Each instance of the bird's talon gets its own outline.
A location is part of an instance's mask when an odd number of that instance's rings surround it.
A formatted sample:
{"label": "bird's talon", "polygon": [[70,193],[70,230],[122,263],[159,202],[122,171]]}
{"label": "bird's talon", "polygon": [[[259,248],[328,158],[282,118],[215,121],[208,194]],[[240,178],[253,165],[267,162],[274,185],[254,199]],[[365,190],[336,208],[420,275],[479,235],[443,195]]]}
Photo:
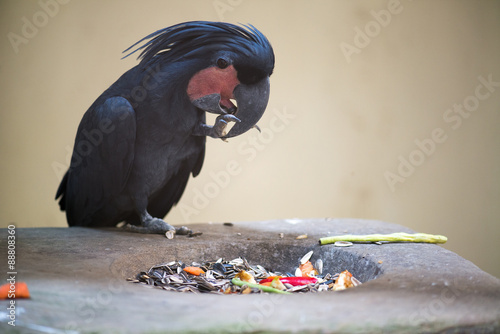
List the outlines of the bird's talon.
{"label": "bird's talon", "polygon": [[222,120],[226,121],[226,122],[230,121],[239,122],[237,123],[241,122],[241,120],[235,116],[231,114],[225,114],[217,117],[217,120],[221,119]]}

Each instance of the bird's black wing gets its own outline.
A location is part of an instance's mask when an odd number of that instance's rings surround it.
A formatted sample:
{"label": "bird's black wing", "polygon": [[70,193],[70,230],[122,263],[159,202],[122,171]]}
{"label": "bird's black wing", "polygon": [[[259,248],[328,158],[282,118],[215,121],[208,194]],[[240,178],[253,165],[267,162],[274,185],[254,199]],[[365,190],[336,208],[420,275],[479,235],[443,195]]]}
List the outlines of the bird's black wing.
{"label": "bird's black wing", "polygon": [[82,120],[78,129],[71,165],[58,191],[57,197],[61,196],[61,207],[67,211],[67,219],[70,226],[112,226],[122,219],[118,216],[124,213],[109,203],[120,194],[127,182],[134,158],[134,151],[136,135],[136,123],[135,112],[129,101],[122,97],[111,97],[99,103],[99,100],[87,111]]}
{"label": "bird's black wing", "polygon": [[[204,160],[205,150],[205,145],[206,137],[200,137],[192,137],[197,141],[196,145],[199,149],[197,153],[182,162],[176,174],[171,177],[166,184],[150,201],[148,207],[148,212],[155,217],[164,217],[171,210],[172,206],[176,205],[182,196],[188,182],[190,175],[197,176],[201,169]],[[135,215],[126,221],[131,223],[138,224],[138,219]]]}

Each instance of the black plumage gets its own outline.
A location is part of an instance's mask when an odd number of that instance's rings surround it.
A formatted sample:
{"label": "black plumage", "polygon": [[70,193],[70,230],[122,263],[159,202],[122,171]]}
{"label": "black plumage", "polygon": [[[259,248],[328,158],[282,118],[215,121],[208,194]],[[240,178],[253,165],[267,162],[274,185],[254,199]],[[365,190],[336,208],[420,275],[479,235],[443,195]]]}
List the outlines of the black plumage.
{"label": "black plumage", "polygon": [[[61,210],[65,210],[69,226],[114,226],[121,221],[140,226],[138,230],[145,232],[163,232],[173,228],[161,220],[179,200],[191,175],[198,176],[204,160],[206,136],[217,138],[228,138],[242,133],[254,126],[264,111],[269,93],[269,79],[274,67],[274,53],[266,37],[252,26],[241,26],[218,22],[193,21],[179,24],[152,33],[129,48],[126,52],[137,46],[129,55],[140,50],[140,63],[125,73],[94,102],[84,115],[77,131],[71,164],[56,193]],[[213,127],[205,124],[205,111],[221,114]],[[230,121],[238,122],[227,135],[223,129]],[[232,106],[230,98],[236,99],[238,107]]]}

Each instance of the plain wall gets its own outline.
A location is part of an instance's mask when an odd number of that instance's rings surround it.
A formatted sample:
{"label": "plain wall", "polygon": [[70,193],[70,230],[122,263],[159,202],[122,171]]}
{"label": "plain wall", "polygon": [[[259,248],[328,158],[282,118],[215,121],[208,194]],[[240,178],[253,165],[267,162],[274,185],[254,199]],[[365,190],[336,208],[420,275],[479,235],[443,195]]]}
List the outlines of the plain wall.
{"label": "plain wall", "polygon": [[346,217],[377,219],[404,225],[417,231],[446,235],[449,239],[445,247],[472,261],[484,270],[500,278],[500,176],[500,113],[500,1],[256,1],[244,0],[184,1],[36,1],[2,0],[0,4],[0,91],[1,161],[0,227],[15,223],[19,227],[66,226],[65,218],[53,198],[68,161],[77,127],[83,114],[96,98],[123,73],[137,63],[134,56],[120,61],[124,49],[155,30],[187,20],[210,20],[253,24],[269,38],[276,53],[276,67],[271,79],[271,96],[267,112],[260,122],[262,133],[251,131],[226,143],[208,138],[206,159],[201,174],[190,181],[179,206],[173,209],[165,220],[178,225],[193,222],[266,220],[279,218]]}

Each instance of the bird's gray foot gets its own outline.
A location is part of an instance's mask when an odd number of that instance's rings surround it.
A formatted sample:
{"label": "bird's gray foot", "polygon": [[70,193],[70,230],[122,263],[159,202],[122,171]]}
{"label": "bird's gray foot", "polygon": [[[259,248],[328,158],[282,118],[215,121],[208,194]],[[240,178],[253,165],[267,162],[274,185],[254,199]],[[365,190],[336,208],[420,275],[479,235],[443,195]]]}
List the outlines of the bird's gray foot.
{"label": "bird's gray foot", "polygon": [[175,231],[175,228],[167,223],[161,219],[152,217],[144,221],[143,221],[141,226],[139,226],[128,224],[126,225],[126,229],[133,232],[149,234],[164,234],[168,231]]}
{"label": "bird's gray foot", "polygon": [[187,235],[193,232],[189,229],[187,227],[183,226],[176,228],[167,223],[163,220],[159,218],[155,218],[147,213],[141,215],[141,226],[139,226],[128,224],[125,227],[126,230],[133,232],[149,234],[165,234],[171,230],[171,234]]}
{"label": "bird's gray foot", "polygon": [[225,130],[227,126],[228,122],[241,122],[239,118],[231,114],[222,114],[217,117],[214,125],[210,126],[206,124],[200,124],[196,129],[193,134],[196,135],[209,136],[213,138],[220,138],[225,136],[226,132]]}

